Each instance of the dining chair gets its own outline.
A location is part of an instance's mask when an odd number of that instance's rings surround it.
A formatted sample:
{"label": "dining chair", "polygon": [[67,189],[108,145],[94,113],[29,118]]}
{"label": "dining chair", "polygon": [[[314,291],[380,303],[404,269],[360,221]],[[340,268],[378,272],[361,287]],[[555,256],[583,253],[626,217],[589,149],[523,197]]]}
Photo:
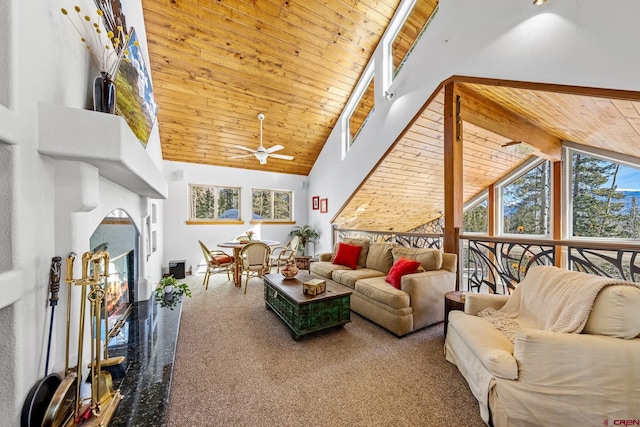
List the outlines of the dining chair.
{"label": "dining chair", "polygon": [[266,244],[262,242],[252,242],[245,245],[240,251],[238,260],[240,269],[240,276],[242,279],[242,274],[246,272],[246,280],[244,294],[246,294],[248,283],[250,276],[262,277],[267,272],[269,272],[270,264],[270,258],[271,248]]}
{"label": "dining chair", "polygon": [[300,240],[298,236],[294,236],[288,243],[286,246],[281,246],[273,248],[271,253],[270,260],[270,267],[276,266],[278,274],[280,272],[280,268],[288,263],[295,261],[295,256],[296,256]]}
{"label": "dining chair", "polygon": [[235,261],[234,257],[220,250],[215,250],[211,251],[205,246],[203,242],[199,240],[199,243],[204,256],[207,267],[203,281],[206,290],[208,290],[208,286],[210,275],[218,272],[222,270],[226,271],[229,281],[231,278],[231,274],[230,274],[235,266]]}

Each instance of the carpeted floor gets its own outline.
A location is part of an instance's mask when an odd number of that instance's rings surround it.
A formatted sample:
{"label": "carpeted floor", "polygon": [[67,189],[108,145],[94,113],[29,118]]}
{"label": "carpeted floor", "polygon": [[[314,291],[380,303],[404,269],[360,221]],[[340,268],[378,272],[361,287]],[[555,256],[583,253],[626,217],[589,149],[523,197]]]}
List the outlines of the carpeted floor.
{"label": "carpeted floor", "polygon": [[222,274],[212,277],[207,292],[201,284],[203,275],[189,276],[184,280],[192,286],[193,297],[184,301],[173,374],[167,421],[168,426],[443,426],[482,426],[477,403],[456,367],[445,360],[443,353],[443,325],[439,324],[399,338],[353,312],[349,324],[305,337],[298,341],[292,339],[287,326],[274,312],[265,309],[262,279],[252,278],[246,295]]}

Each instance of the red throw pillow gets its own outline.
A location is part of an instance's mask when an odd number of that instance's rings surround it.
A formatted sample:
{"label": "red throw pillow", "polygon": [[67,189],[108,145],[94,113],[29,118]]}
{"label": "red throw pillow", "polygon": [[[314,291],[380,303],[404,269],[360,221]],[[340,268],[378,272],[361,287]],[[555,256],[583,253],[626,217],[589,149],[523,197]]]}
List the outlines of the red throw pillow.
{"label": "red throw pillow", "polygon": [[360,253],[362,249],[362,246],[354,245],[343,243],[339,243],[338,249],[335,258],[332,262],[334,264],[343,265],[355,270],[357,267],[357,261]]}
{"label": "red throw pillow", "polygon": [[415,273],[420,265],[420,262],[402,257],[395,262],[385,279],[385,280],[396,288],[401,289],[401,279],[403,275]]}

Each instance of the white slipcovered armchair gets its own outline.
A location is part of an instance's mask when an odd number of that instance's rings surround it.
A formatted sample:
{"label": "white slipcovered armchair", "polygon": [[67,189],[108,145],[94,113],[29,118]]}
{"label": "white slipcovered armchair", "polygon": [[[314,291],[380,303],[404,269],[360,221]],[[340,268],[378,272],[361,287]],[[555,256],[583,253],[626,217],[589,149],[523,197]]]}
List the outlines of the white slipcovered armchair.
{"label": "white slipcovered armchair", "polygon": [[[489,426],[547,426],[568,423],[572,425],[602,425],[607,419],[612,426],[616,420],[638,419],[640,397],[640,304],[640,288],[635,283],[618,281],[602,277],[544,266],[531,268],[512,296],[467,293],[464,311],[451,311],[445,345],[446,359],[457,366],[479,403],[481,416]],[[532,278],[536,282],[533,287],[527,287]],[[526,288],[532,291],[516,293]],[[521,323],[513,328],[514,320]],[[588,306],[583,310],[580,305]]]}

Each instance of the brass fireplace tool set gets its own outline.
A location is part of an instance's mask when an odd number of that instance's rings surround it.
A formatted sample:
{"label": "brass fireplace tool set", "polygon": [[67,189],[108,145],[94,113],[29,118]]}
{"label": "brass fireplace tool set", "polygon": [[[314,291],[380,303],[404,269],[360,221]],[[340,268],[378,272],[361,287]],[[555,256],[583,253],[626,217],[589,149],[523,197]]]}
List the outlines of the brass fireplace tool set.
{"label": "brass fireplace tool set", "polygon": [[[108,328],[107,305],[105,299],[109,265],[109,253],[105,251],[83,253],[82,259],[82,278],[73,280],[73,267],[76,253],[69,254],[66,263],[68,291],[66,337],[65,376],[50,402],[42,424],[47,427],[72,426],[78,424],[89,426],[107,426],[122,396],[118,390],[114,390],[110,369],[123,364],[124,356],[108,358]],[[85,319],[87,300],[90,304],[91,332],[91,357],[90,370],[91,394],[90,398],[81,398],[82,369],[84,341]],[[78,331],[77,363],[74,369],[69,367],[70,330],[71,320],[71,290],[73,286],[81,286],[80,313]],[[103,326],[105,338],[104,348],[102,348],[101,339]]]}

